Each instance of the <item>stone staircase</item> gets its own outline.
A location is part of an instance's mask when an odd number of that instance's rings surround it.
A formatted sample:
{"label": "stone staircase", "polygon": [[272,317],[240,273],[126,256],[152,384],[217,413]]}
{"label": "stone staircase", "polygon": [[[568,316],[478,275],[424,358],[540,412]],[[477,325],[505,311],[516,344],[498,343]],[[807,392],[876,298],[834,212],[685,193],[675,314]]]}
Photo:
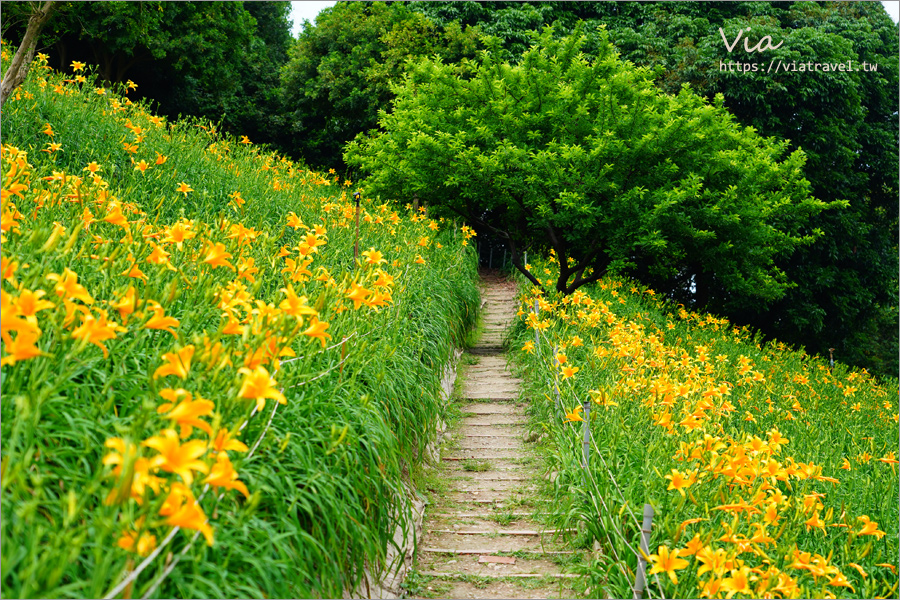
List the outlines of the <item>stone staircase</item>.
{"label": "stone staircase", "polygon": [[526,431],[525,404],[518,401],[521,381],[510,374],[503,352],[503,336],[516,314],[515,285],[495,276],[485,276],[482,292],[484,316],[483,333],[478,343],[461,362],[462,383],[458,380],[463,418],[442,450],[442,475],[448,484],[446,493],[432,498],[425,514],[424,537],[419,544],[415,569],[424,584],[417,597],[440,598],[548,598],[575,597],[570,585],[578,575],[563,572],[562,566],[572,555],[571,551],[553,544],[554,531],[545,531],[533,517],[540,507],[535,505],[534,484],[538,477],[523,438]]}

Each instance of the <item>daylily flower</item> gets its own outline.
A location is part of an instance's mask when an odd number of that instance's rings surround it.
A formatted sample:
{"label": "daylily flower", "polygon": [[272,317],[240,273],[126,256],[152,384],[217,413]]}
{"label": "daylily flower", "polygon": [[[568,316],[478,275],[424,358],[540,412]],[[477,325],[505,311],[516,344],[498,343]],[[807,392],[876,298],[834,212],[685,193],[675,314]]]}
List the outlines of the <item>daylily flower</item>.
{"label": "daylily flower", "polygon": [[164,354],[162,358],[166,362],[161,366],[157,368],[153,375],[153,379],[170,375],[176,375],[182,379],[186,379],[191,367],[191,361],[196,348],[192,345],[188,345],[178,351]]}
{"label": "daylily flower", "polygon": [[226,266],[235,271],[235,267],[226,259],[232,258],[232,254],[226,251],[224,244],[218,242],[209,246],[207,253],[203,259],[204,263],[208,264],[214,268],[221,266]]}
{"label": "daylily flower", "polygon": [[857,534],[858,536],[873,535],[879,540],[885,535],[885,532],[878,529],[878,523],[870,520],[868,516],[864,515],[856,518],[863,523],[863,527]]}
{"label": "daylily flower", "polygon": [[240,397],[257,401],[257,410],[261,410],[265,405],[265,399],[271,398],[282,404],[286,404],[286,399],[283,394],[276,389],[277,382],[275,380],[263,366],[258,366],[252,370],[246,367],[239,368],[238,372],[245,375],[239,394]]}
{"label": "daylily flower", "polygon": [[152,466],[179,475],[187,486],[191,485],[193,481],[192,471],[197,471],[203,473],[209,473],[209,466],[199,459],[207,450],[206,442],[199,440],[190,440],[181,445],[177,432],[172,429],[164,429],[161,435],[152,437],[142,442],[143,446],[156,450],[160,454],[150,460]]}
{"label": "daylily flower", "polygon": [[176,482],[172,487],[166,501],[160,511],[160,515],[167,516],[166,524],[202,532],[209,546],[213,546],[213,531],[204,512],[187,487]]}
{"label": "daylily flower", "polygon": [[689,561],[679,558],[677,552],[670,552],[667,547],[662,545],[658,547],[658,552],[649,556],[649,560],[653,566],[649,573],[651,574],[662,573],[666,573],[669,577],[673,584],[678,585],[678,580],[675,571],[689,567]]}
{"label": "daylily flower", "polygon": [[212,443],[212,449],[219,453],[229,450],[244,452],[248,452],[248,447],[244,444],[235,438],[239,434],[239,430],[232,434],[228,429],[222,428],[217,431],[215,438]]}
{"label": "daylily flower", "polygon": [[83,286],[78,283],[78,275],[69,269],[65,268],[62,275],[51,273],[46,276],[48,280],[58,282],[54,289],[55,293],[62,298],[67,299],[77,299],[86,304],[93,304],[94,301]]}
{"label": "daylily flower", "polygon": [[40,350],[35,344],[41,333],[30,330],[23,330],[18,333],[15,339],[8,341],[4,340],[4,344],[3,348],[8,354],[0,360],[0,365],[14,365],[18,362],[34,358],[40,356],[51,356]]}
{"label": "daylily flower", "polygon": [[179,321],[172,317],[166,317],[163,307],[157,303],[154,302],[151,307],[155,315],[142,327],[145,329],[155,329],[167,331],[175,337],[178,337],[172,328],[179,326]]}
{"label": "daylily flower", "polygon": [[323,348],[325,347],[326,342],[326,338],[331,338],[330,334],[325,333],[325,330],[330,326],[329,323],[321,321],[316,316],[312,316],[310,322],[309,328],[303,332],[303,335],[319,339]]}
{"label": "daylily flower", "polygon": [[176,390],[168,388],[160,391],[160,396],[168,401],[157,408],[157,414],[166,414],[164,418],[172,420],[180,426],[181,438],[186,440],[191,434],[194,426],[212,436],[212,431],[210,425],[204,421],[200,420],[199,417],[212,415],[215,406],[213,402],[199,397],[195,400],[190,392],[180,388]]}
{"label": "daylily flower", "polygon": [[179,184],[176,191],[183,193],[184,193],[186,197],[188,193],[194,191],[189,185],[182,181]]}
{"label": "daylily flower", "polygon": [[108,340],[117,338],[117,332],[123,332],[128,330],[113,321],[108,321],[106,311],[101,311],[99,318],[89,314],[85,315],[83,323],[72,332],[72,337],[95,345],[102,349],[104,358],[108,357],[108,350],[102,342]]}
{"label": "daylily flower", "polygon": [[583,422],[584,420],[581,415],[583,408],[581,405],[577,405],[572,411],[566,412],[565,418],[564,422]]}
{"label": "daylily flower", "polygon": [[378,265],[387,262],[383,257],[382,253],[374,249],[374,247],[370,247],[370,249],[361,253],[366,259],[367,264]]}
{"label": "daylily flower", "polygon": [[217,456],[217,462],[214,464],[208,477],[203,480],[203,483],[207,483],[213,487],[218,488],[234,489],[242,493],[249,498],[249,492],[245,484],[238,480],[238,476],[226,452],[220,452]]}

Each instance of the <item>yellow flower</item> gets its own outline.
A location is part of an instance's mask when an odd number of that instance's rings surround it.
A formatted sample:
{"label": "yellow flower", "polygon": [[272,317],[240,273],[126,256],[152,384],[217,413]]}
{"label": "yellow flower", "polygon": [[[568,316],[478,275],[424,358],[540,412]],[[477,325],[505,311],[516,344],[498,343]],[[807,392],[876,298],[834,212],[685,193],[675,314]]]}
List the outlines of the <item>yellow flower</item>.
{"label": "yellow flower", "polygon": [[218,430],[212,444],[212,449],[215,451],[220,453],[227,450],[232,450],[241,452],[245,452],[249,451],[247,446],[235,438],[239,435],[239,430],[233,433],[226,429],[223,428]]}
{"label": "yellow flower", "polygon": [[673,584],[677,585],[678,581],[675,571],[684,569],[689,566],[689,562],[678,557],[678,552],[670,552],[667,547],[662,545],[658,547],[658,552],[649,556],[649,560],[653,565],[649,574],[666,573],[669,577]]}
{"label": "yellow flower", "polygon": [[179,327],[179,321],[173,317],[166,317],[162,306],[157,303],[153,303],[151,307],[154,312],[154,316],[142,327],[145,329],[152,329],[165,330],[172,334],[175,338],[177,336],[172,327]]}
{"label": "yellow flower", "polygon": [[378,265],[387,262],[383,257],[382,253],[374,249],[372,246],[369,250],[362,252],[363,256],[367,258],[366,259],[367,264]]}
{"label": "yellow flower", "polygon": [[325,338],[331,338],[330,334],[325,333],[325,330],[329,327],[329,323],[320,321],[316,316],[312,316],[311,319],[309,328],[303,332],[303,335],[319,339],[323,348],[325,347],[326,342]]}
{"label": "yellow flower", "polygon": [[54,308],[55,304],[48,300],[41,299],[45,294],[44,290],[39,290],[33,291],[23,288],[13,302],[17,316],[25,317],[26,320],[36,324],[36,314],[42,310]]}
{"label": "yellow flower", "polygon": [[522,350],[529,353],[529,354],[533,352],[534,348],[534,344],[532,341],[528,341],[522,346]]}
{"label": "yellow flower", "polygon": [[676,469],[672,469],[670,474],[669,474],[664,477],[670,481],[667,490],[677,490],[683,498],[685,495],[684,488],[688,487],[694,483],[694,478],[689,475],[683,474]]}
{"label": "yellow flower", "polygon": [[577,405],[572,411],[566,412],[566,417],[564,422],[583,422],[584,420],[581,415],[583,408],[581,405]]}
{"label": "yellow flower", "polygon": [[240,397],[257,401],[257,410],[261,410],[265,405],[265,398],[271,398],[282,404],[286,404],[286,398],[275,387],[277,383],[263,366],[257,366],[254,370],[244,367],[240,368],[238,372],[245,375],[239,394]]}
{"label": "yellow flower", "polygon": [[141,518],[135,523],[137,530],[127,531],[123,532],[117,543],[119,547],[127,551],[134,552],[143,557],[146,556],[156,548],[157,544],[156,536],[148,532],[144,532],[138,535],[138,531],[144,518]]}
{"label": "yellow flower", "polygon": [[85,68],[85,63],[78,61],[72,61],[71,64],[71,68],[75,71],[81,71]]}
{"label": "yellow flower", "polygon": [[878,530],[878,523],[870,520],[869,516],[863,515],[856,519],[863,523],[863,527],[857,534],[858,536],[873,535],[879,540],[885,535],[885,532]]}
{"label": "yellow flower", "polygon": [[101,311],[101,316],[97,318],[90,314],[86,315],[81,326],[77,327],[72,333],[72,337],[95,345],[102,349],[105,358],[108,357],[108,351],[102,342],[108,340],[116,338],[117,332],[123,332],[127,330],[113,321],[108,321],[105,311]]}
{"label": "yellow flower", "polygon": [[62,298],[67,299],[76,299],[80,300],[86,304],[92,304],[94,301],[83,286],[78,283],[78,275],[66,267],[62,275],[58,275],[54,273],[47,275],[48,280],[58,282],[54,289],[55,293]]}
{"label": "yellow flower", "polygon": [[126,322],[126,318],[136,310],[137,304],[136,291],[133,286],[129,286],[122,298],[115,302],[111,302],[110,306],[118,311],[124,323]]}
{"label": "yellow flower", "polygon": [[731,577],[726,578],[722,581],[721,590],[727,592],[726,598],[732,598],[736,593],[740,593],[753,596],[753,591],[750,586],[751,578],[749,567],[744,566],[737,570],[731,570]]}
{"label": "yellow flower", "polygon": [[235,471],[228,457],[226,452],[219,452],[216,463],[212,468],[209,476],[202,481],[216,488],[234,489],[242,493],[249,498],[249,492],[245,484],[238,480],[238,475]]}
{"label": "yellow flower", "polygon": [[142,442],[143,446],[156,450],[160,454],[150,460],[151,466],[179,475],[187,486],[191,485],[193,481],[192,471],[197,471],[203,473],[209,473],[209,465],[198,459],[207,451],[207,443],[200,440],[191,440],[181,444],[177,433],[172,429],[164,429],[161,435],[152,437]]}
{"label": "yellow flower", "polygon": [[567,379],[572,377],[581,369],[578,367],[564,366],[562,370],[563,379]]}
{"label": "yellow flower", "polygon": [[40,356],[51,356],[40,350],[35,344],[41,333],[33,330],[20,330],[15,339],[7,342],[5,335],[3,348],[8,354],[0,360],[0,365],[15,365],[16,362],[26,360]]}
{"label": "yellow flower", "polygon": [[[156,409],[158,414],[168,413],[165,418],[172,420],[180,426],[181,438],[186,439],[191,435],[194,426],[212,436],[212,431],[210,425],[204,421],[200,420],[199,417],[212,415],[215,406],[213,402],[199,397],[195,400],[190,392],[180,388],[176,390],[167,388],[160,391],[160,396],[169,401],[161,405]],[[179,403],[179,396],[182,398]]]}
{"label": "yellow flower", "polygon": [[232,258],[232,254],[226,251],[224,244],[218,242],[211,245],[208,249],[207,253],[203,259],[203,262],[214,268],[221,266],[226,266],[235,271],[235,267],[226,259]]}
{"label": "yellow flower", "polygon": [[188,193],[194,191],[189,185],[182,181],[179,184],[176,191],[183,193],[184,193],[186,197]]}
{"label": "yellow flower", "polygon": [[213,533],[207,517],[187,487],[180,484],[174,483],[163,506],[159,511],[161,516],[167,516],[166,524],[202,532],[209,546],[213,546]]}
{"label": "yellow flower", "polygon": [[368,295],[371,294],[371,291],[355,283],[353,283],[350,290],[345,295],[354,302],[354,309],[358,309],[365,300]]}

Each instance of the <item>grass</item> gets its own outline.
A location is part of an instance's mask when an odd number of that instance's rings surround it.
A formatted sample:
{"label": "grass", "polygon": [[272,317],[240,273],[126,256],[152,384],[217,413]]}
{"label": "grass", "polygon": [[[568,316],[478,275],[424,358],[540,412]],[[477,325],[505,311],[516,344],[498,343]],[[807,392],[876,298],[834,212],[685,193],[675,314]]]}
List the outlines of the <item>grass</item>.
{"label": "grass", "polygon": [[[89,71],[85,82],[66,81],[39,63],[3,108],[3,258],[2,475],[2,590],[10,597],[103,597],[156,546],[160,551],[127,591],[134,597],[338,597],[358,583],[362,561],[379,566],[407,503],[404,472],[416,470],[442,413],[437,387],[453,346],[464,339],[476,310],[475,257],[460,233],[397,204],[361,197],[360,256],[354,259],[355,219],[352,184],[216,132],[213,124],[196,121],[165,122],[116,90],[96,88]],[[51,303],[32,315],[26,301],[35,297]],[[193,465],[179,470],[176,455]]]}
{"label": "grass", "polygon": [[483,472],[490,471],[492,468],[491,462],[487,460],[469,459],[461,461],[461,466],[465,471],[476,472]]}

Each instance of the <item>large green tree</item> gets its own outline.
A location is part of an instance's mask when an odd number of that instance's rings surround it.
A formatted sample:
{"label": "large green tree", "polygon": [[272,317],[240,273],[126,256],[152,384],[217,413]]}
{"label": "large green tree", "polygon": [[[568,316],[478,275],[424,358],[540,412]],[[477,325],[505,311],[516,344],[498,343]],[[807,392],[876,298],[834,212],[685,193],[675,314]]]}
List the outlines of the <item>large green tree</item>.
{"label": "large green tree", "polygon": [[379,109],[387,107],[393,97],[389,84],[401,78],[409,57],[437,55],[450,62],[475,55],[479,38],[477,30],[470,28],[465,31],[457,24],[451,23],[444,27],[398,3],[372,2],[340,2],[320,13],[314,26],[306,27],[290,51],[290,59],[281,76],[286,124],[285,137],[297,145],[293,151],[302,155],[309,164],[341,168],[343,146],[361,132],[376,127]]}
{"label": "large green tree", "polygon": [[[539,3],[413,2],[413,7],[441,24],[455,20],[501,38],[504,53],[515,61],[522,39],[508,24],[525,20],[542,25],[556,22],[561,33],[581,19],[591,26],[603,23],[624,59],[654,70],[657,87],[674,94],[686,83],[709,100],[722,93],[725,107],[741,124],[752,126],[764,135],[788,139],[791,149],[802,148],[808,158],[804,170],[814,196],[828,202],[842,200],[850,203],[846,210],[826,211],[813,217],[808,226],[824,231],[815,242],[779,259],[779,265],[795,285],[778,302],[760,303],[753,298],[732,294],[713,272],[689,283],[684,277],[662,278],[651,273],[650,264],[635,263],[632,274],[687,304],[729,316],[786,342],[806,346],[811,352],[825,354],[832,348],[841,360],[897,376],[898,202],[898,30],[880,2],[752,2],[543,2]],[[751,48],[767,34],[778,49],[747,53],[743,39],[749,36]],[[850,62],[854,70],[825,72],[805,63],[836,64]],[[756,71],[730,70],[727,63],[757,64]],[[791,71],[768,72],[769,63],[790,65]],[[589,54],[599,39],[589,36],[585,49]],[[729,53],[722,33],[730,46],[741,31],[742,37]]]}
{"label": "large green tree", "polygon": [[789,285],[774,260],[813,240],[818,232],[805,231],[807,219],[827,206],[809,195],[808,182],[801,176],[805,155],[798,151],[786,155],[786,142],[761,137],[753,129],[739,127],[718,102],[714,107],[686,88],[676,95],[663,94],[652,84],[652,73],[621,61],[610,43],[599,43],[591,61],[579,51],[587,38],[579,32],[558,40],[548,27],[516,65],[498,61],[493,50],[457,65],[421,60],[395,89],[393,111],[380,113],[382,131],[362,136],[348,146],[346,160],[366,172],[369,192],[396,197],[420,196],[440,215],[463,217],[492,231],[509,245],[515,266],[537,285],[542,284],[521,260],[525,249],[553,249],[560,262],[555,288],[567,294],[610,271],[645,264],[659,277],[714,274],[733,293],[768,301],[780,297]]}

